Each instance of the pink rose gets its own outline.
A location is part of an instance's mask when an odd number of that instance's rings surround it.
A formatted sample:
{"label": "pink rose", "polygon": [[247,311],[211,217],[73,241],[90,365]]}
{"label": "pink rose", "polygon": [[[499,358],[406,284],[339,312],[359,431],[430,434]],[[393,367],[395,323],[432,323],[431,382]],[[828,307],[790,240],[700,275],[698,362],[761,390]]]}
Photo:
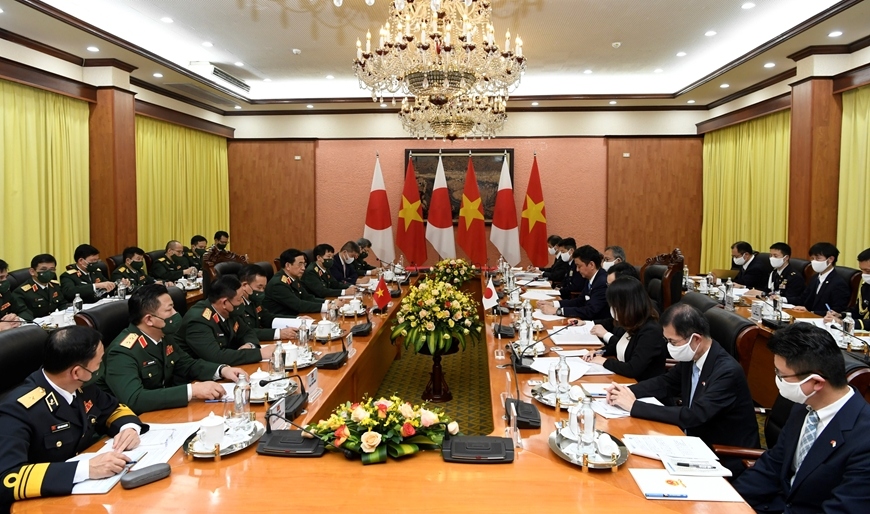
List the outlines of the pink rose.
{"label": "pink rose", "polygon": [[415,435],[416,431],[414,427],[411,423],[406,422],[402,427],[401,432],[403,437],[410,437],[414,435]]}
{"label": "pink rose", "polygon": [[429,411],[425,409],[420,409],[420,422],[423,427],[428,427],[436,423],[438,423],[439,419],[438,415],[433,412]]}

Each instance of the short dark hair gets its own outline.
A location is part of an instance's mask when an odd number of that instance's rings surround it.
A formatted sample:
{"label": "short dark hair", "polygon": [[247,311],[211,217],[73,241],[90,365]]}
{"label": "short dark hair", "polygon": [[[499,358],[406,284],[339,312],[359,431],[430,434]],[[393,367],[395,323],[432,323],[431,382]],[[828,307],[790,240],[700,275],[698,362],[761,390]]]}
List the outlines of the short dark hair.
{"label": "short dark hair", "polygon": [[210,289],[208,295],[208,299],[212,304],[222,299],[230,299],[234,298],[241,287],[241,283],[236,276],[231,274],[229,275],[224,275],[215,281],[211,283]]}
{"label": "short dark hair", "polygon": [[249,283],[253,282],[258,276],[266,277],[266,273],[264,271],[259,265],[254,264],[250,264],[245,266],[239,271],[238,276],[239,281]]}
{"label": "short dark hair", "polygon": [[359,238],[356,242],[360,247],[361,248],[370,248],[372,244],[371,245],[371,241],[366,238],[362,237],[364,238]]}
{"label": "short dark hair", "polygon": [[621,259],[623,263],[627,260],[625,252],[623,248],[619,246],[612,245],[605,248],[605,251],[609,250],[613,253],[614,257]]}
{"label": "short dark hair", "polygon": [[139,287],[133,292],[128,301],[128,311],[130,323],[137,326],[147,314],[153,314],[160,307],[160,297],[169,294],[166,286],[159,284],[152,284]]}
{"label": "short dark hair", "polygon": [[57,265],[57,261],[52,255],[48,254],[38,254],[31,259],[31,269],[36,269],[39,264],[45,263],[49,263]]}
{"label": "short dark hair", "polygon": [[85,367],[89,361],[95,357],[98,346],[101,342],[101,334],[96,330],[89,327],[73,325],[55,330],[50,336],[43,348],[43,367],[46,372],[54,374],[62,372],[76,365]]}
{"label": "short dark hair", "polygon": [[171,240],[167,242],[165,246],[165,251],[169,251],[172,246],[176,244],[181,244],[180,241],[176,240]]}
{"label": "short dark hair", "polygon": [[122,255],[123,260],[131,259],[137,255],[142,255],[143,257],[145,253],[143,249],[134,246],[132,247],[128,247],[123,250]]}
{"label": "short dark hair", "polygon": [[820,255],[825,257],[826,259],[832,257],[834,258],[833,263],[836,264],[840,252],[834,245],[828,242],[820,242],[811,246],[808,253],[810,257]]}
{"label": "short dark hair", "polygon": [[87,258],[94,255],[99,255],[99,250],[93,246],[89,244],[81,244],[75,249],[74,254],[74,259],[76,263],[78,260]]}
{"label": "short dark hair", "polygon": [[635,278],[626,276],[618,278],[607,288],[606,297],[608,303],[616,313],[617,323],[624,328],[632,336],[650,319],[657,319],[658,317],[654,306],[642,283]]}
{"label": "short dark hair", "polygon": [[559,236],[554,234],[549,236],[548,235],[547,242],[551,247],[556,247],[557,245],[558,247],[562,240],[563,239]]}
{"label": "short dark hair", "polygon": [[334,249],[331,245],[324,243],[316,245],[312,251],[312,254],[315,260],[318,256],[323,256],[327,253],[334,253]]}
{"label": "short dark hair", "polygon": [[341,247],[341,251],[356,253],[358,254],[361,251],[359,246],[356,242],[352,241],[348,241]]}
{"label": "short dark hair", "polygon": [[222,230],[218,230],[214,235],[214,240],[219,240],[225,237],[225,238],[229,239],[229,235],[228,232]]}
{"label": "short dark hair", "polygon": [[573,259],[579,259],[585,264],[594,263],[597,269],[601,267],[602,256],[596,249],[589,245],[583,245],[575,250],[573,253]]}
{"label": "short dark hair", "polygon": [[803,376],[815,373],[826,379],[833,387],[840,388],[847,384],[843,354],[832,336],[828,331],[809,323],[794,323],[776,331],[767,344],[769,350],[774,354],[784,358],[789,367],[799,375]]}
{"label": "short dark hair", "polygon": [[286,266],[287,263],[293,264],[300,255],[305,259],[305,254],[301,251],[294,248],[290,248],[281,253],[279,257],[279,261],[282,268]]}
{"label": "short dark hair", "polygon": [[781,252],[785,256],[791,256],[792,248],[786,243],[782,242],[778,242],[770,245],[770,250],[777,250]]}
{"label": "short dark hair", "polygon": [[660,323],[662,327],[671,326],[678,335],[683,338],[688,338],[694,333],[701,335],[703,337],[710,337],[710,326],[708,321],[699,310],[690,305],[682,303],[676,303],[665,310],[660,319]]}
{"label": "short dark hair", "polygon": [[574,238],[569,237],[567,238],[561,239],[558,245],[559,246],[565,248],[569,248],[576,249],[577,247],[576,242]]}
{"label": "short dark hair", "polygon": [[[870,248],[868,248],[859,253],[857,257],[857,261],[860,263],[861,262],[870,261]],[[4,269],[1,265],[0,269]]]}
{"label": "short dark hair", "polygon": [[623,277],[631,277],[639,281],[640,279],[639,272],[635,266],[627,262],[622,262],[612,265],[607,272],[607,275],[614,274],[616,279]]}
{"label": "short dark hair", "polygon": [[7,270],[8,270],[9,266],[7,262],[4,260],[0,259],[0,271]]}
{"label": "short dark hair", "polygon": [[748,242],[742,241],[738,241],[731,246],[732,249],[736,249],[741,255],[747,253],[752,254],[753,250],[752,246]]}
{"label": "short dark hair", "polygon": [[204,236],[197,234],[192,237],[190,241],[191,247],[196,246],[198,243],[203,242],[207,242],[207,240]]}

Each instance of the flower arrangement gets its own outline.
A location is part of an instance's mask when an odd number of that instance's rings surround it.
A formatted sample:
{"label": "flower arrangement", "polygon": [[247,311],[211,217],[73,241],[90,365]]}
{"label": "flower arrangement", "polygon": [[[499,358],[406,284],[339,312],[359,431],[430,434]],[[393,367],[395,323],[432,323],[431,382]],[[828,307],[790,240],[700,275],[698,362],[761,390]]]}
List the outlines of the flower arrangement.
{"label": "flower arrangement", "polygon": [[428,410],[425,406],[413,405],[396,396],[378,399],[364,398],[362,402],[356,403],[347,402],[338,406],[327,419],[308,425],[307,430],[315,434],[335,449],[342,449],[350,456],[360,455],[364,465],[385,462],[388,455],[394,458],[408,456],[423,450],[440,448],[446,431],[453,436],[459,433],[459,424],[449,419],[440,409]]}
{"label": "flower arrangement", "polygon": [[435,264],[432,268],[431,271],[436,281],[445,282],[456,285],[460,285],[472,278],[475,272],[475,267],[465,259],[444,259]]}
{"label": "flower arrangement", "polygon": [[408,294],[402,299],[391,333],[391,341],[403,336],[405,348],[413,347],[415,352],[419,352],[426,344],[430,354],[444,353],[452,346],[454,338],[458,340],[460,347],[464,350],[469,340],[476,343],[480,340],[483,328],[478,313],[476,300],[470,295],[445,282],[425,281],[409,288]]}

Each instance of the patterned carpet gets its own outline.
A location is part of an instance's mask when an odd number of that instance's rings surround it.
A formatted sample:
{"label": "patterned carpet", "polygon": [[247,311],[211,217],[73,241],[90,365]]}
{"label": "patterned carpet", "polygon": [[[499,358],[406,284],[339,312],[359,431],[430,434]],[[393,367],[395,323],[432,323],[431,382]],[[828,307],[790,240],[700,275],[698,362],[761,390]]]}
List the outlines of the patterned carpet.
{"label": "patterned carpet", "polygon": [[[474,345],[470,344],[465,351],[442,357],[442,364],[446,379],[453,397],[452,401],[431,405],[443,409],[446,414],[459,423],[461,432],[466,435],[489,435],[493,430],[488,368],[487,364],[486,345],[482,343]],[[402,359],[393,362],[375,397],[386,397],[395,394],[413,403],[422,403],[421,396],[428,382],[432,364],[432,358],[428,356],[418,355],[403,349]]]}

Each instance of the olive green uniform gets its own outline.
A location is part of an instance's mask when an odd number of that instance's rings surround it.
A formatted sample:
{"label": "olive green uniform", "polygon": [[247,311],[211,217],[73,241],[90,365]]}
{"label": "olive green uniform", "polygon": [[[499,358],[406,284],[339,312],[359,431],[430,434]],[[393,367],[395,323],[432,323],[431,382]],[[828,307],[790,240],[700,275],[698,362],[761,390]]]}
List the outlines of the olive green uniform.
{"label": "olive green uniform", "polygon": [[103,296],[102,289],[98,294],[94,288],[94,284],[108,281],[106,277],[101,270],[90,273],[79,270],[75,264],[67,266],[66,271],[60,276],[60,283],[62,292],[67,302],[72,302],[78,293],[84,303],[95,303]]}
{"label": "olive green uniform", "polygon": [[183,407],[188,404],[187,384],[193,380],[212,380],[218,376],[219,364],[192,358],[177,345],[177,339],[171,335],[164,336],[163,340],[156,344],[134,325],[130,325],[115,338],[105,351],[104,362],[105,374],[96,382],[105,390],[111,393],[137,413],[173,408]]}
{"label": "olive green uniform", "polygon": [[23,305],[20,302],[15,296],[13,291],[8,291],[9,282],[5,280],[0,286],[0,319],[8,314],[17,314],[21,317],[20,315],[24,309]]}
{"label": "olive green uniform", "polygon": [[283,269],[273,276],[267,285],[265,292],[265,298],[262,306],[276,316],[295,317],[301,314],[321,312],[324,300],[313,295],[304,288],[299,281],[288,276]]}
{"label": "olive green uniform", "polygon": [[[179,258],[181,263],[185,269],[193,266],[198,270],[202,270],[202,261],[200,256],[193,250],[189,249],[185,249],[183,255]],[[204,249],[203,252],[204,255]]]}
{"label": "olive green uniform", "polygon": [[184,257],[170,259],[164,256],[152,262],[152,268],[149,275],[158,280],[175,282],[182,278],[184,274],[186,260],[183,263]]}
{"label": "olive green uniform", "polygon": [[18,313],[20,317],[28,321],[33,321],[33,319],[45,317],[59,309],[63,310],[69,305],[61,291],[61,287],[57,280],[51,281],[46,287],[42,287],[36,283],[32,276],[27,281],[13,292],[14,303],[19,307]]}
{"label": "olive green uniform", "polygon": [[376,267],[368,263],[365,259],[367,258],[368,254],[367,252],[363,252],[356,258],[352,264],[358,275],[358,276],[362,277],[366,276],[368,271],[375,269]]}
{"label": "olive green uniform", "polygon": [[[234,313],[224,319],[215,311],[208,300],[202,300],[191,307],[184,316],[178,336],[180,345],[191,357],[231,365],[239,365],[260,362],[262,358],[257,337],[241,316]],[[255,346],[251,349],[237,349],[248,342]]]}
{"label": "olive green uniform", "polygon": [[134,268],[124,265],[122,265],[115,269],[112,274],[112,281],[118,281],[122,279],[127,279],[130,284],[130,290],[131,292],[137,289],[138,287],[155,283],[154,279],[145,273],[144,269],[137,270]]}
{"label": "olive green uniform", "polygon": [[308,292],[317,297],[322,298],[340,296],[345,288],[332,275],[329,271],[325,271],[318,266],[316,262],[312,262],[306,269],[301,279],[303,285]]}
{"label": "olive green uniform", "polygon": [[262,306],[262,301],[258,301],[253,298],[249,298],[240,308],[244,308],[242,314],[244,321],[252,331],[253,330],[257,337],[261,341],[269,341],[275,339],[275,329],[271,328],[272,322],[276,317]]}

